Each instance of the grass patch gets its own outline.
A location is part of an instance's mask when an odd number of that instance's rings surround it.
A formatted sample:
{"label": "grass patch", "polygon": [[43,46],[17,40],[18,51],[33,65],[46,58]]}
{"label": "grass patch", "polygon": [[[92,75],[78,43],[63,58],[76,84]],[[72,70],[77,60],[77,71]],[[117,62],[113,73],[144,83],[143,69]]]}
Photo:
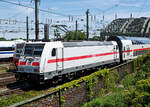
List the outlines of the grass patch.
{"label": "grass patch", "polygon": [[25,100],[25,98],[21,96],[17,95],[13,95],[13,96],[9,98],[4,96],[2,98],[1,96],[0,103],[1,107],[5,107],[14,103],[18,102],[22,100]]}
{"label": "grass patch", "polygon": [[15,103],[22,102],[20,101],[26,100],[33,97],[37,96],[44,93],[44,91],[32,91],[34,90],[27,92],[20,96],[21,95],[16,95],[16,94],[10,97],[6,97],[4,96],[0,98],[0,107],[5,107]]}

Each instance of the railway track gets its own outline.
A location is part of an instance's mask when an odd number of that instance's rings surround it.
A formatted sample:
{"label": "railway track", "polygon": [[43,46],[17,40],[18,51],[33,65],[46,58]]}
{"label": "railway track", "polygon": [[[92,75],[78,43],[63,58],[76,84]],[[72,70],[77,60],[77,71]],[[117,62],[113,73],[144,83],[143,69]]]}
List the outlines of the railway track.
{"label": "railway track", "polygon": [[3,78],[12,76],[15,75],[11,72],[7,73],[9,72],[4,72],[6,73],[0,73],[0,79]]}
{"label": "railway track", "polygon": [[0,64],[10,64],[14,62],[4,62],[0,61]]}
{"label": "railway track", "polygon": [[8,70],[12,69],[16,69],[16,68],[13,62],[0,62],[0,69],[4,69]]}
{"label": "railway track", "polygon": [[0,61],[0,70],[2,70],[2,72],[0,74],[0,88],[3,87],[4,87],[9,84],[12,83],[16,82],[16,80],[14,76],[14,73],[13,73],[9,71],[14,71],[15,70],[15,66],[14,66],[13,62],[6,62]]}
{"label": "railway track", "polygon": [[14,95],[14,94],[21,95],[29,91],[37,89],[26,82],[24,81],[21,82],[16,82],[8,85],[7,87],[0,89],[0,97],[3,97],[4,96],[9,98],[10,97]]}
{"label": "railway track", "polygon": [[[6,87],[8,84],[16,82],[16,78],[14,76],[11,76],[2,78],[0,76],[0,87]],[[8,73],[7,75],[9,75]]]}
{"label": "railway track", "polygon": [[19,95],[24,93],[24,92],[21,88],[16,82],[16,77],[15,79],[14,73],[8,71],[14,71],[15,69],[14,64],[13,66],[13,62],[8,62],[8,61],[6,62],[0,61],[0,70],[5,70],[9,72],[6,72],[0,73],[0,97],[5,96],[10,96],[14,94],[19,94]]}
{"label": "railway track", "polygon": [[15,89],[5,89],[0,92],[0,97],[5,96],[7,96],[8,97],[13,95],[16,94],[20,95],[25,93],[25,91],[21,90],[23,89],[17,88]]}
{"label": "railway track", "polygon": [[14,94],[21,95],[23,94],[29,90],[30,90],[30,88],[31,86],[24,83],[26,82],[19,82],[21,83],[15,82],[15,83],[9,84],[7,87],[6,89],[6,87],[0,90],[0,97],[3,97],[4,96],[9,98],[10,97],[14,95]]}

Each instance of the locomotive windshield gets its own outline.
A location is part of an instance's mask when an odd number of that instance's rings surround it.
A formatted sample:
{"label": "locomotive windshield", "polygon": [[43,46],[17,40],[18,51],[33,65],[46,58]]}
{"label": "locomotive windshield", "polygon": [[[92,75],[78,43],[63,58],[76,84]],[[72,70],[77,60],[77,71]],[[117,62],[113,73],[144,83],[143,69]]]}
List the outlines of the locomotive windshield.
{"label": "locomotive windshield", "polygon": [[24,52],[24,56],[27,56],[40,57],[41,55],[45,44],[26,44]]}
{"label": "locomotive windshield", "polygon": [[17,44],[16,47],[16,53],[22,53],[23,47],[24,47],[24,43],[22,44]]}

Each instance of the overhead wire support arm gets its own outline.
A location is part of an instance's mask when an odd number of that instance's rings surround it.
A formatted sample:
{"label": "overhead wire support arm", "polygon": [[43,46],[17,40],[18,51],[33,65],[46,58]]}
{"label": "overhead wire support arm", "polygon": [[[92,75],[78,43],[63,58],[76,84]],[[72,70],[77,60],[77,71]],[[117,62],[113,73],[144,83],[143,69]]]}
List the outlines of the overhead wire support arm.
{"label": "overhead wire support arm", "polygon": [[[54,27],[57,28],[63,31],[64,32],[66,33],[70,31],[66,28],[65,27],[68,27],[66,25],[52,25],[52,27]],[[61,28],[61,27],[63,27]],[[62,29],[62,28],[64,28]]]}

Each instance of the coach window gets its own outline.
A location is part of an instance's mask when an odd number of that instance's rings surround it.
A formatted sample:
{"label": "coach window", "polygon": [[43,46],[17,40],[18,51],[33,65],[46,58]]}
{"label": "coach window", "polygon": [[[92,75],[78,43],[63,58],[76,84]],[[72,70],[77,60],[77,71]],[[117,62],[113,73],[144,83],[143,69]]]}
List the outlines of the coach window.
{"label": "coach window", "polygon": [[124,46],[124,50],[125,52],[125,48]]}
{"label": "coach window", "polygon": [[52,51],[52,56],[56,56],[56,48],[53,48]]}
{"label": "coach window", "polygon": [[117,44],[116,48],[118,51],[119,48]]}

